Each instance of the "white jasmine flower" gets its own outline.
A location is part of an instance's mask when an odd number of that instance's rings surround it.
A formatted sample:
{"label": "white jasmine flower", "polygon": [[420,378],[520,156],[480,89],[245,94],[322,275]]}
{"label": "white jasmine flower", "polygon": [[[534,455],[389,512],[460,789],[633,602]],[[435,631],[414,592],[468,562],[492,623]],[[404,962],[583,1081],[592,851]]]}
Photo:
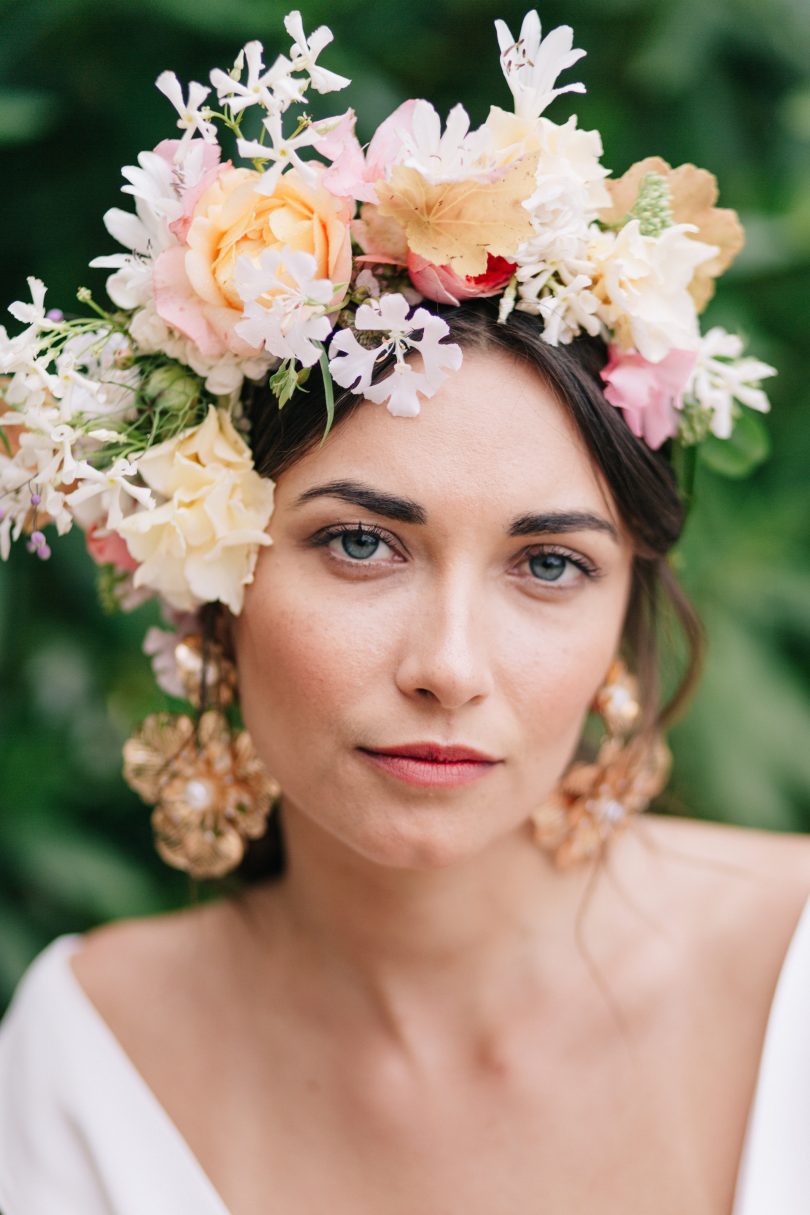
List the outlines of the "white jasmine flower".
{"label": "white jasmine flower", "polygon": [[100,512],[105,514],[104,527],[115,529],[123,521],[122,495],[126,495],[145,509],[151,509],[154,505],[154,498],[149,488],[133,484],[130,479],[138,475],[137,463],[120,457],[107,469],[98,469],[86,461],[81,461],[74,470],[74,479],[80,482],[80,486],[66,497],[67,505],[73,508],[94,498],[101,497]]}
{"label": "white jasmine flower", "polygon": [[734,401],[760,412],[769,412],[770,402],[759,384],[762,380],[776,374],[776,369],[752,357],[742,357],[743,343],[739,335],[729,333],[721,327],[714,327],[703,336],[698,348],[697,359],[685,394],[710,414],[710,429],[718,438],[725,439],[732,434],[735,412]]}
{"label": "white jasmine flower", "polygon": [[16,301],[8,306],[8,310],[15,319],[28,326],[35,332],[39,330],[45,321],[45,313],[44,302],[47,289],[41,279],[29,275],[27,282],[32,298],[31,303]]}
{"label": "white jasmine flower", "polygon": [[183,98],[182,88],[174,72],[165,71],[157,78],[156,87],[171,102],[178,114],[177,127],[183,131],[182,140],[188,140],[197,133],[207,142],[216,143],[216,128],[209,119],[207,110],[201,110],[200,106],[210,93],[210,89],[193,80],[189,85],[187,100]]}
{"label": "white jasmine flower", "polygon": [[290,55],[294,72],[306,72],[313,86],[320,94],[340,90],[348,86],[352,82],[347,78],[318,66],[317,61],[318,55],[334,39],[331,30],[325,26],[318,27],[307,40],[305,35],[301,15],[298,10],[294,10],[284,18],[284,25],[287,32],[293,40]]}
{"label": "white jasmine flower", "polygon": [[255,159],[272,162],[271,167],[266,170],[255,188],[258,193],[270,196],[274,194],[280,177],[287,168],[294,165],[307,183],[312,184],[315,179],[312,167],[299,157],[298,149],[313,146],[321,137],[320,130],[311,124],[306,126],[297,135],[284,139],[281,113],[271,113],[263,122],[263,126],[270,136],[270,144],[242,139],[237,140],[240,155],[247,159]]}
{"label": "white jasmine flower", "polygon": [[235,279],[236,290],[245,302],[244,319],[235,325],[236,333],[253,347],[264,348],[279,359],[291,358],[308,368],[320,359],[322,348],[320,344],[328,337],[332,327],[326,313],[335,296],[335,288],[330,280],[316,277],[316,260],[311,254],[286,248],[265,250],[255,262],[245,256],[237,259]]}
{"label": "white jasmine flower", "polygon": [[[306,90],[306,82],[292,77],[293,65],[287,56],[279,55],[269,70],[265,68],[263,61],[263,45],[257,41],[251,41],[240,51],[231,74],[215,68],[210,74],[210,80],[217,92],[218,97],[235,115],[256,104],[270,112],[283,112],[293,103],[303,100]],[[246,81],[241,79],[245,64],[248,70]]]}
{"label": "white jasmine flower", "polygon": [[117,416],[123,418],[131,415],[140,378],[138,369],[131,365],[132,348],[128,337],[122,333],[100,330],[75,334],[66,341],[56,363],[61,379],[65,382],[68,367],[70,371],[69,389],[61,401],[63,415],[80,414],[84,418]]}
{"label": "white jasmine flower", "polygon": [[541,36],[541,25],[537,11],[530,11],[524,19],[518,40],[514,40],[506,24],[500,20],[494,22],[501,54],[501,66],[515,102],[515,111],[519,116],[529,119],[537,118],[557,96],[567,92],[583,93],[585,89],[582,83],[575,83],[555,88],[557,77],[585,55],[585,51],[573,49],[573,30],[568,26],[561,26],[551,32],[544,40]]}
{"label": "white jasmine flower", "polygon": [[530,312],[543,318],[543,339],[550,345],[567,344],[583,330],[594,337],[601,332],[602,326],[598,314],[599,302],[590,289],[591,281],[587,275],[576,275],[567,282],[556,276],[551,276],[547,279],[544,290],[531,303],[528,294],[524,294],[525,286],[521,288],[521,299],[517,306],[518,310]]}
{"label": "white jasmine flower", "polygon": [[[432,397],[444,380],[448,370],[459,370],[463,356],[458,345],[441,341],[449,334],[449,327],[445,321],[420,307],[409,317],[409,303],[402,295],[393,293],[360,305],[355,315],[354,328],[359,331],[384,332],[387,336],[380,345],[372,349],[361,346],[350,329],[339,330],[330,344],[330,372],[335,382],[377,403],[387,402],[388,411],[397,416],[416,416],[420,411],[419,396]],[[391,373],[377,384],[371,383],[376,364],[393,353],[397,361]],[[404,360],[410,351],[417,351],[422,357],[422,367],[419,371]]]}

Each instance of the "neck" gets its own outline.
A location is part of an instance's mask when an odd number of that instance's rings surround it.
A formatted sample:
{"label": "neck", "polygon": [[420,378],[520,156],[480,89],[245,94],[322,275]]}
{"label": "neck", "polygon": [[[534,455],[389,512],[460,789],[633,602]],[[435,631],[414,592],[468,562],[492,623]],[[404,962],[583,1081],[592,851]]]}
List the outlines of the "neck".
{"label": "neck", "polygon": [[560,976],[577,956],[577,917],[589,900],[595,869],[587,864],[565,873],[557,872],[532,841],[528,826],[502,837],[481,853],[447,867],[423,870],[390,868],[371,861],[350,850],[292,807],[285,807],[284,830],[288,862],[285,878],[256,892],[260,931],[284,936],[291,948],[290,965],[309,973],[334,996],[341,990],[352,1003],[360,999],[382,1029],[400,1039],[404,1025],[421,1018],[438,1019],[450,1029],[463,1025],[467,1034],[492,1030],[521,992],[559,990]]}

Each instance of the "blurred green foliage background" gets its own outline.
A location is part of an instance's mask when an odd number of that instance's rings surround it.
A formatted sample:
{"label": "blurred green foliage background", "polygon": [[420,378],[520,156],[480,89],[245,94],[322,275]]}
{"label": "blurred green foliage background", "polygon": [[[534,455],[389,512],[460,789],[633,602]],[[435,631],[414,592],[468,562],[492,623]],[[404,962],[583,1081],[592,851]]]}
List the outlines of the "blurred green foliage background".
{"label": "blurred green foliage background", "polygon": [[[568,21],[589,56],[565,79],[584,79],[588,95],[558,99],[549,115],[562,122],[572,110],[603,134],[606,164],[618,175],[647,153],[709,167],[720,179],[721,201],[742,213],[748,246],[722,284],[707,319],[746,334],[753,352],[781,369],[771,384],[773,458],[748,482],[723,482],[705,472],[698,482],[698,502],[677,559],[682,576],[705,619],[711,645],[705,679],[690,715],[674,732],[676,764],[669,806],[678,812],[776,829],[810,829],[810,477],[810,387],[807,374],[810,255],[810,4],[798,0],[540,0],[544,30]],[[69,535],[46,566],[19,550],[0,572],[0,1004],[33,954],[57,933],[82,930],[103,919],[173,907],[193,896],[183,878],[166,870],[152,851],[147,810],[120,780],[120,744],[138,718],[162,703],[139,645],[153,612],[115,618],[102,615],[80,535]],[[101,221],[107,207],[122,205],[120,167],[173,131],[174,113],[151,84],[164,67],[203,82],[211,66],[229,66],[243,41],[259,37],[272,54],[288,47],[280,24],[287,5],[272,0],[0,0],[0,281],[4,303],[27,295],[24,276],[34,273],[48,283],[50,304],[69,308],[80,283],[103,295],[104,272],[86,269],[91,256],[117,250]],[[337,35],[323,62],[355,80],[348,93],[322,100],[321,114],[355,106],[363,140],[404,97],[427,96],[444,112],[459,99],[480,122],[490,103],[510,104],[498,63],[493,19],[503,16],[516,34],[525,8],[515,0],[303,0],[305,28],[327,21]]]}

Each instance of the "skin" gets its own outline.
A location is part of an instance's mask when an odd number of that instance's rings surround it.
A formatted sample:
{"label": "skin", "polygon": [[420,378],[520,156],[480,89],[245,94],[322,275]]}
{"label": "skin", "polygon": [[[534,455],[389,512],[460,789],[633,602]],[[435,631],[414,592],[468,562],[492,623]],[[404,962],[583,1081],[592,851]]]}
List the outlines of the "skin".
{"label": "skin", "polygon": [[[91,934],[73,963],[77,978],[200,1161],[233,1215],[277,1214],[506,1215],[543,1209],[544,1215],[728,1215],[774,983],[810,884],[808,841],[651,816],[615,838],[608,869],[596,884],[588,865],[560,874],[532,842],[527,816],[557,782],[576,746],[584,716],[619,644],[630,582],[632,545],[564,412],[533,372],[503,356],[466,352],[463,367],[413,420],[393,419],[380,407],[364,404],[326,442],[279,477],[271,534],[234,631],[243,713],[259,753],[284,790],[283,819],[289,866],[283,880],[179,915],[121,923]],[[425,790],[402,784],[370,763],[357,749],[429,740],[475,746],[498,761],[479,782],[458,788]],[[365,506],[312,491],[347,480],[418,503],[426,522],[392,520]],[[315,545],[324,528],[361,523],[382,528],[388,539],[367,561],[352,560],[339,538]],[[514,518],[558,512],[593,516],[574,531],[509,535]],[[567,565],[556,585],[539,576],[528,555],[550,545],[595,570],[593,579]]]}
{"label": "skin", "polygon": [[[533,372],[503,357],[470,352],[459,372],[410,424],[369,405],[280,478],[270,532],[274,545],[263,552],[234,631],[243,712],[258,752],[285,792],[285,820],[307,818],[306,829],[341,862],[363,870],[361,859],[412,875],[468,862],[523,831],[529,813],[552,790],[578,742],[584,716],[618,646],[629,589],[632,547],[566,416]],[[424,740],[471,745],[500,761],[488,776],[472,787],[426,793],[380,774],[356,750]],[[394,521],[329,493],[301,501],[326,485],[348,481],[417,503],[425,523]],[[315,548],[312,540],[330,526],[382,526],[387,537],[365,561],[356,558],[357,539],[350,534],[349,555],[339,537]],[[509,536],[512,520],[554,513],[592,517],[573,531]],[[570,554],[556,582],[545,569],[527,556],[553,549]],[[493,450],[511,454],[493,461]]]}

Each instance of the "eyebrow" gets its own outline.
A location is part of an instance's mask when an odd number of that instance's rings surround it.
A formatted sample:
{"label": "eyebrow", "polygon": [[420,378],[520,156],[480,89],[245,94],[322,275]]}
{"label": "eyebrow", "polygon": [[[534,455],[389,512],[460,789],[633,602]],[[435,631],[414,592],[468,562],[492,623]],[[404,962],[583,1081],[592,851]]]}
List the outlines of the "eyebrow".
{"label": "eyebrow", "polygon": [[396,496],[364,486],[352,481],[336,480],[312,488],[301,494],[294,503],[296,507],[316,498],[323,497],[335,497],[352,504],[363,507],[373,513],[401,522],[423,524],[427,523],[427,514],[423,507],[409,499]]}
{"label": "eyebrow", "polygon": [[617,543],[619,539],[618,530],[611,522],[599,515],[585,511],[564,511],[522,515],[513,520],[509,528],[509,534],[513,536],[523,536],[547,533],[562,534],[588,530],[601,532],[610,536]]}
{"label": "eyebrow", "polygon": [[[334,497],[396,521],[415,524],[426,524],[428,512],[415,501],[368,487],[354,481],[337,480],[309,488],[296,499],[293,506],[297,507],[320,497]],[[617,542],[619,538],[617,528],[602,516],[586,511],[554,511],[539,513],[528,513],[516,517],[507,528],[510,536],[525,536],[543,534],[562,534],[580,531],[598,531],[608,535]]]}

